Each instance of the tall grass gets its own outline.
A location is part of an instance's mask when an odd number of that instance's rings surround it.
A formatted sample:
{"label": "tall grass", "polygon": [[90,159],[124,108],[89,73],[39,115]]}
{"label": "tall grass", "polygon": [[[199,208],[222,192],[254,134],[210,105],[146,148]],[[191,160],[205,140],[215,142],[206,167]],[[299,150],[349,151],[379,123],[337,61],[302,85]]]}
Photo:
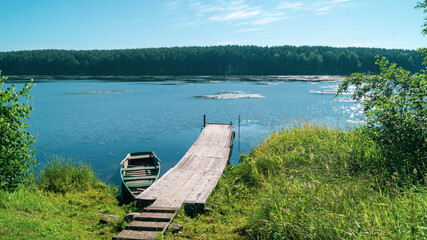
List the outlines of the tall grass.
{"label": "tall grass", "polygon": [[372,169],[369,166],[378,161],[381,157],[375,142],[364,135],[351,130],[347,131],[327,127],[322,125],[306,123],[292,128],[285,128],[278,132],[271,134],[267,141],[255,148],[247,155],[241,155],[240,162],[243,176],[248,177],[249,184],[257,184],[256,181],[263,182],[274,176],[280,175],[296,169],[300,172],[304,170],[306,175],[317,175],[324,178],[352,175],[363,173],[369,174],[368,169]]}
{"label": "tall grass", "polygon": [[39,182],[39,186],[44,189],[55,192],[64,193],[71,190],[85,190],[95,185],[97,179],[94,172],[88,164],[82,163],[78,164],[78,163],[72,160],[68,160],[60,157],[54,157],[42,170],[40,174]]}
{"label": "tall grass", "polygon": [[13,192],[0,190],[0,239],[101,239],[109,239],[122,230],[124,224],[120,221],[107,223],[100,223],[101,214],[110,214],[117,215],[123,219],[124,215],[129,212],[131,207],[119,205],[117,188],[108,186],[102,183],[97,179],[95,174],[88,165],[59,157],[55,157],[42,169],[38,179],[29,185],[21,185]]}
{"label": "tall grass", "polygon": [[[427,239],[427,187],[423,184],[401,187],[399,174],[395,174],[388,178],[383,172],[387,167],[387,161],[378,145],[362,131],[355,129],[340,130],[316,124],[303,124],[290,128],[285,128],[269,136],[264,143],[253,149],[249,154],[240,156],[240,166],[229,166],[208,202],[209,211],[192,219],[184,216],[179,216],[175,222],[198,227],[183,230],[182,234],[169,235],[171,239],[187,238],[212,239],[242,238],[251,239]],[[214,229],[221,229],[221,233],[217,233]]]}
{"label": "tall grass", "polygon": [[427,237],[427,221],[426,217],[427,211],[427,198],[426,189],[407,189],[403,191],[399,189],[387,191],[376,191],[370,187],[369,181],[363,180],[342,178],[334,182],[310,181],[291,175],[286,178],[282,178],[280,181],[276,180],[267,185],[259,199],[259,209],[251,213],[251,217],[246,226],[249,236],[264,239],[362,239],[366,238],[373,239],[423,239]]}
{"label": "tall grass", "polygon": [[284,129],[280,132],[272,134],[265,143],[260,145],[249,154],[241,159],[242,176],[250,175],[252,179],[247,185],[261,184],[263,189],[260,193],[257,211],[253,211],[247,227],[249,236],[268,239],[336,239],[383,238],[398,239],[427,237],[427,202],[426,187],[399,188],[396,179],[389,179],[388,185],[383,185],[383,172],[388,159],[384,159],[379,146],[366,135],[357,130],[342,131],[315,124],[306,124],[292,129]]}

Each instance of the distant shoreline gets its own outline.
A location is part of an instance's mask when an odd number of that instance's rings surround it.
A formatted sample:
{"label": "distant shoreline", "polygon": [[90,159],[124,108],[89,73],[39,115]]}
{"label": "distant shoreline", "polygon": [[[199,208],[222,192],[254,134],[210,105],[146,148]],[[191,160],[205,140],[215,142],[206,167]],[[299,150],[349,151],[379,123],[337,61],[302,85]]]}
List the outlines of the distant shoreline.
{"label": "distant shoreline", "polygon": [[127,76],[120,75],[116,76],[101,76],[73,75],[9,75],[7,82],[22,81],[28,81],[32,79],[36,82],[64,80],[98,80],[105,81],[142,82],[165,81],[175,81],[198,82],[227,81],[243,81],[266,82],[296,81],[319,82],[331,82],[340,81],[349,76],[339,75],[231,75],[227,76],[215,75],[167,75],[163,76],[159,75],[143,75],[137,76],[133,75]]}
{"label": "distant shoreline", "polygon": [[355,72],[370,73],[379,73],[379,69],[375,62],[377,56],[385,57],[390,61],[412,72],[417,72],[423,69],[422,63],[424,59],[421,52],[405,50],[370,48],[360,48],[348,47],[344,48],[313,46],[303,46],[299,47],[291,46],[266,47],[246,46],[212,46],[210,47],[188,47],[141,49],[104,50],[89,50],[85,51],[67,50],[38,50],[7,52],[0,52],[0,68],[5,76],[33,74],[37,75],[76,76],[184,76],[213,75],[218,76],[273,75],[349,75]]}

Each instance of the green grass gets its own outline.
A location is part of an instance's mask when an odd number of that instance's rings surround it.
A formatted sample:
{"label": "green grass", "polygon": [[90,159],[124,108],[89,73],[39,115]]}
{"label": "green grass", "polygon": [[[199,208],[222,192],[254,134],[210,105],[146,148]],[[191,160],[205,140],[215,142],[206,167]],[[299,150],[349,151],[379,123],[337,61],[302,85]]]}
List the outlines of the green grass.
{"label": "green grass", "polygon": [[351,239],[427,239],[427,188],[424,184],[401,187],[397,184],[399,175],[384,182],[378,166],[385,164],[378,146],[366,136],[356,131],[344,131],[313,124],[308,124],[272,134],[265,142],[254,149],[247,155],[241,156],[240,165],[228,167],[222,179],[208,201],[209,210],[205,213],[190,217],[180,213],[174,222],[185,226],[182,233],[168,233],[165,239]]}
{"label": "green grass", "polygon": [[[239,166],[229,165],[207,203],[209,208],[205,212],[190,216],[181,211],[173,222],[184,226],[181,233],[167,232],[163,239],[427,239],[427,188],[425,182],[414,185],[401,185],[400,174],[382,174],[388,162],[381,153],[379,146],[361,131],[353,130],[344,131],[314,124],[306,124],[274,133],[247,155],[241,155]],[[14,192],[0,191],[0,239],[109,239],[122,230],[124,224],[121,220],[127,212],[135,211],[134,204],[121,205],[117,198],[117,189],[104,185],[98,180],[89,166],[57,158],[44,168],[34,183],[26,186],[21,185]],[[105,224],[99,222],[100,217],[97,213],[120,215],[120,220]]]}
{"label": "green grass", "polygon": [[94,171],[90,167],[90,166],[84,163],[77,164],[75,161],[71,160],[64,159],[60,157],[54,157],[43,169],[38,180],[38,185],[42,188],[49,191],[64,193],[68,191],[75,190],[85,190],[95,185],[97,181]]}
{"label": "green grass", "polygon": [[[109,239],[120,231],[123,226],[121,221],[126,213],[130,211],[129,207],[120,206],[117,196],[117,189],[106,185],[97,180],[94,174],[87,165],[81,164],[66,160],[56,158],[43,169],[38,182],[26,186],[21,185],[14,192],[0,191],[0,239]],[[119,215],[121,220],[103,224],[99,221],[101,217],[98,213]]]}

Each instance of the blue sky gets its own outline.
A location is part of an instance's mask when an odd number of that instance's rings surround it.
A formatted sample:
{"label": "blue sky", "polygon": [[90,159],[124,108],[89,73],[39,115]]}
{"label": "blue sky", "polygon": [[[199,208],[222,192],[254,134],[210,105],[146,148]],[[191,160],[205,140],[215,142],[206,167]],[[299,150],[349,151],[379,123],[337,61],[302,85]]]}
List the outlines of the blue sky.
{"label": "blue sky", "polygon": [[427,47],[427,36],[422,36],[421,29],[423,22],[422,10],[413,8],[419,0],[265,0],[261,1],[247,0],[119,0],[0,0],[0,51],[6,51],[40,49],[116,49],[185,46],[242,45],[274,46],[287,45],[315,45],[343,47],[349,46],[412,49]]}

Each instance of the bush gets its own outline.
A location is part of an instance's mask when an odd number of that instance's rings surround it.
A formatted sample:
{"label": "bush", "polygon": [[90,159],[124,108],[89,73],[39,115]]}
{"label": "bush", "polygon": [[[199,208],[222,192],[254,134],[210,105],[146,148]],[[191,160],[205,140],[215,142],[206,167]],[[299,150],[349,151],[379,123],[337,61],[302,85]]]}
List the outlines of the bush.
{"label": "bush", "polygon": [[42,170],[40,175],[39,184],[41,188],[49,191],[63,193],[74,189],[79,190],[84,190],[89,188],[95,185],[97,179],[94,173],[89,165],[82,163],[79,164],[74,161],[58,157],[56,157],[46,165]]}
{"label": "bush", "polygon": [[13,190],[20,183],[26,180],[36,165],[35,150],[33,145],[35,141],[35,137],[25,130],[30,126],[24,121],[30,118],[30,114],[32,110],[32,106],[28,102],[24,103],[19,101],[20,98],[29,98],[30,90],[32,87],[32,82],[26,83],[22,89],[17,90],[15,83],[4,90],[6,78],[1,76],[1,70],[0,72],[0,146],[0,189]]}
{"label": "bush", "polygon": [[354,85],[355,89],[351,96],[353,100],[356,100],[362,103],[366,122],[366,126],[362,127],[362,130],[369,134],[379,145],[384,155],[382,166],[384,171],[380,172],[390,177],[393,173],[399,175],[401,180],[410,181],[412,182],[422,180],[426,172],[427,154],[427,75],[423,73],[418,73],[414,74],[401,68],[397,68],[395,64],[390,64],[384,57],[376,62],[380,68],[381,74],[372,76],[359,73],[354,73],[350,78],[346,78],[339,88],[337,94],[338,95],[349,91],[350,87]]}

